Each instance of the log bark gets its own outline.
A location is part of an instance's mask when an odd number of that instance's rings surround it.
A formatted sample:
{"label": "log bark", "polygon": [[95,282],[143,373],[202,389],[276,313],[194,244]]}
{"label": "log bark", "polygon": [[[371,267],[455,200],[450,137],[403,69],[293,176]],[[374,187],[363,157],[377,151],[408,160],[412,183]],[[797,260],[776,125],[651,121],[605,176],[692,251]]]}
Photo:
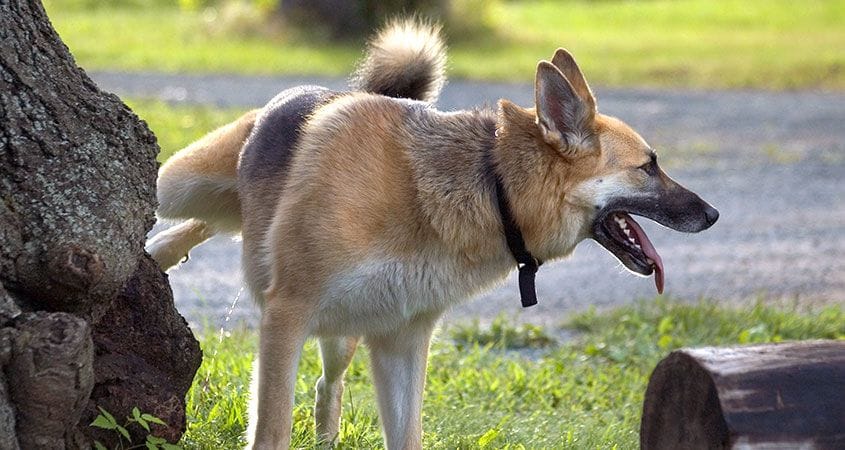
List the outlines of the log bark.
{"label": "log bark", "polygon": [[[114,95],[102,92],[77,64],[52,27],[39,0],[0,0],[0,269],[0,450],[22,448],[89,448],[93,436],[111,448],[117,445],[117,434],[95,435],[97,430],[88,426],[102,406],[122,422],[134,406],[163,419],[169,427],[153,429],[155,434],[176,442],[185,429],[184,397],[201,359],[199,347],[183,318],[175,311],[167,279],[143,251],[144,238],[154,222],[156,162],[158,148],[154,135],[142,121]],[[142,443],[146,431],[132,429],[136,443]]]}
{"label": "log bark", "polygon": [[651,377],[645,396],[640,438],[642,449],[727,448],[758,449],[787,448],[820,449],[845,449],[845,341],[807,341],[742,347],[685,349],[673,352],[658,364]]}

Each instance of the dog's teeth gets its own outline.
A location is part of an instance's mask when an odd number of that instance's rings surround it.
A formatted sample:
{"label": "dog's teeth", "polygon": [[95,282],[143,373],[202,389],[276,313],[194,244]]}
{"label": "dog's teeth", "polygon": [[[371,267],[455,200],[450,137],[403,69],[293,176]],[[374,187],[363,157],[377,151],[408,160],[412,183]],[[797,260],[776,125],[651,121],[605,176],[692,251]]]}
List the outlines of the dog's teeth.
{"label": "dog's teeth", "polygon": [[627,230],[627,221],[623,218],[615,215],[614,219],[621,229],[626,230]]}

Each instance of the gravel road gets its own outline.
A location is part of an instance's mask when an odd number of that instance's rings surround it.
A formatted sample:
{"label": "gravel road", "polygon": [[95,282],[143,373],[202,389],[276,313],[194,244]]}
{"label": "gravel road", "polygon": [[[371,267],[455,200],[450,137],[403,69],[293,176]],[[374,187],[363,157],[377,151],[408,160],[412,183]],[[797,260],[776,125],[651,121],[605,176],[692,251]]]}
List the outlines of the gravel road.
{"label": "gravel road", "polygon": [[[715,227],[694,236],[674,232],[645,220],[641,222],[665,261],[667,296],[692,301],[703,298],[737,304],[763,298],[769,301],[798,301],[804,304],[845,304],[845,131],[845,95],[839,93],[607,89],[595,88],[601,112],[620,117],[638,130],[659,152],[662,163],[673,177],[718,207],[722,215]],[[445,319],[452,322],[477,318],[483,323],[502,313],[521,321],[547,325],[559,324],[571,313],[593,305],[603,308],[655,296],[653,281],[628,274],[612,256],[592,241],[581,244],[570,259],[542,266],[537,279],[539,305],[525,310],[520,307],[515,276],[510,277],[502,286],[453,310]],[[258,315],[245,292],[231,309],[240,289],[239,243],[230,238],[217,238],[193,251],[189,262],[169,273],[177,306],[192,324],[232,327],[237,322],[255,325]],[[308,83],[344,89],[344,80],[336,79],[93,73],[92,77],[104,89],[122,96],[157,98],[172,102],[200,103],[218,106],[260,106],[283,88]],[[533,102],[532,86],[525,84],[487,84],[453,81],[447,85],[439,105],[443,110],[464,109],[506,98],[527,106]]]}

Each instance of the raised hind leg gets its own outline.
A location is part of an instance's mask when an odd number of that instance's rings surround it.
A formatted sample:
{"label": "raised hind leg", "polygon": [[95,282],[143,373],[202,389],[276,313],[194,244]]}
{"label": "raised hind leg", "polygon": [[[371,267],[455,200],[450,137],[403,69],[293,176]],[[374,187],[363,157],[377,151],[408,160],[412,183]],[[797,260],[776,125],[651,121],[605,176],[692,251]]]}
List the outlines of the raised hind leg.
{"label": "raised hind leg", "polygon": [[152,237],[146,244],[146,250],[159,265],[162,270],[166,270],[176,265],[187,256],[191,249],[213,236],[215,232],[204,221],[196,219],[190,219],[161,232]]}

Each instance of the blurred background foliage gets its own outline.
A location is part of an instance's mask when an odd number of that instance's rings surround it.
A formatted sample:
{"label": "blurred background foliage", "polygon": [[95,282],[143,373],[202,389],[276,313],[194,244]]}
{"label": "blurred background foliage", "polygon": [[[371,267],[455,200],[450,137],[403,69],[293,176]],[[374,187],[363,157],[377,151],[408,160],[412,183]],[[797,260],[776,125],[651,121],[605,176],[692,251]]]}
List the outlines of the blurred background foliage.
{"label": "blurred background foliage", "polygon": [[387,20],[396,16],[411,15],[441,23],[456,38],[493,31],[496,7],[502,0],[55,0],[48,3],[59,4],[66,9],[163,8],[177,8],[185,13],[203,11],[216,22],[217,32],[254,33],[278,35],[285,29],[287,34],[294,33],[312,38],[335,40],[345,40],[365,37]]}
{"label": "blurred background foliage", "polygon": [[83,68],[96,70],[153,71],[171,72],[346,76],[360,56],[365,37],[388,17],[411,14],[441,22],[449,47],[449,75],[458,78],[529,82],[539,60],[549,58],[557,47],[568,47],[594,84],[608,86],[845,90],[845,0],[832,0],[550,0],[43,0],[53,23]]}

